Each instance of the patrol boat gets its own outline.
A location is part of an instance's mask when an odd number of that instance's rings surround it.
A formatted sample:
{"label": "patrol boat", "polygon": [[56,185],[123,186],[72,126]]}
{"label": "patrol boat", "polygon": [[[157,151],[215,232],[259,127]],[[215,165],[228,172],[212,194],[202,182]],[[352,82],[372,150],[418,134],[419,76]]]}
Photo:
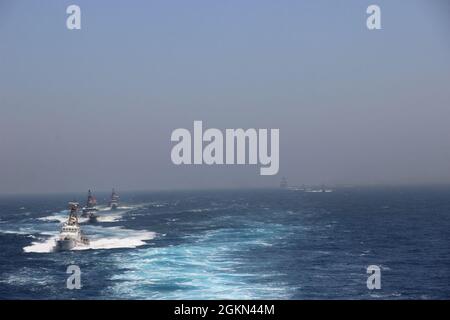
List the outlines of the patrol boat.
{"label": "patrol boat", "polygon": [[87,200],[86,205],[82,210],[82,217],[87,217],[89,218],[89,222],[97,222],[97,217],[96,212],[99,210],[96,208],[97,202],[95,198],[92,194],[91,190],[88,190],[88,196]]}
{"label": "patrol boat", "polygon": [[110,206],[111,210],[117,210],[118,208],[119,195],[115,192],[115,189],[112,189],[111,199],[110,202]]}
{"label": "patrol boat", "polygon": [[67,222],[65,222],[61,228],[59,237],[56,241],[56,249],[60,251],[70,250],[78,246],[89,246],[89,239],[84,236],[78,223],[78,212],[79,204],[75,202],[69,202],[70,213]]}

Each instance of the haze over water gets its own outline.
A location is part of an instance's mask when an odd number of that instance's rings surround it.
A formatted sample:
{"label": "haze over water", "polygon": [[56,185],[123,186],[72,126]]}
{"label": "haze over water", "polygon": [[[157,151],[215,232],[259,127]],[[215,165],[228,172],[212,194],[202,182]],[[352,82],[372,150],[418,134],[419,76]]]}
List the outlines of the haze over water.
{"label": "haze over water", "polygon": [[[0,3],[0,156],[0,193],[81,192],[90,188],[106,191],[115,186],[125,190],[263,187],[278,185],[281,176],[287,176],[292,184],[429,184],[450,182],[449,116],[450,112],[449,6],[447,1],[376,1],[382,10],[382,30],[369,31],[366,27],[368,1],[346,1],[345,6],[335,1],[188,1],[165,2],[161,1],[76,1],[82,10],[82,30],[67,31],[65,10],[71,1],[4,1]],[[280,128],[280,175],[273,177],[260,177],[257,166],[174,166],[170,160],[170,133],[177,128],[192,128],[193,120],[202,120],[208,128]]]}

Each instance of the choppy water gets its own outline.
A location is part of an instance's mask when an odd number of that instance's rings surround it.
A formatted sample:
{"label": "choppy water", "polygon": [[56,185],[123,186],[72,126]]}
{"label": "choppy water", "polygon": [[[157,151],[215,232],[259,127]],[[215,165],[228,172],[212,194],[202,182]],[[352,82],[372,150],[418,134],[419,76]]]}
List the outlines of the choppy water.
{"label": "choppy water", "polygon": [[[284,190],[258,190],[122,194],[122,207],[116,213],[102,208],[100,221],[97,225],[82,224],[83,230],[91,239],[91,247],[67,252],[53,252],[54,238],[58,234],[60,223],[67,217],[66,202],[76,197],[81,202],[83,195],[31,196],[0,197],[0,298],[5,299],[94,299],[248,299],[252,298],[271,299],[369,299],[450,298],[450,188],[341,188],[332,193],[308,193]],[[66,267],[72,264],[78,264],[82,271],[82,290],[66,290]],[[366,267],[375,264],[382,269],[382,290],[369,291],[366,286]],[[108,195],[97,195],[105,201]]]}

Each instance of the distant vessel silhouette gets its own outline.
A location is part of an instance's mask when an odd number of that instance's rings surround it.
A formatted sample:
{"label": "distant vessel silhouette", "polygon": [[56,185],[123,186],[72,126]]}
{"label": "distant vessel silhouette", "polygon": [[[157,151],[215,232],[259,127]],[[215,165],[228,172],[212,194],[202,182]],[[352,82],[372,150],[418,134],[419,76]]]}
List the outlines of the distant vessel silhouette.
{"label": "distant vessel silhouette", "polygon": [[110,203],[110,206],[111,210],[116,210],[118,209],[119,195],[116,193],[114,188],[113,187],[112,191]]}
{"label": "distant vessel silhouette", "polygon": [[97,202],[91,191],[92,190],[88,190],[88,196],[86,204],[82,211],[82,217],[87,217],[89,218],[89,222],[97,222],[97,217],[96,213],[98,210],[96,206]]}
{"label": "distant vessel silhouette", "polygon": [[287,179],[284,177],[283,177],[280,183],[280,188],[285,189],[288,187]]}

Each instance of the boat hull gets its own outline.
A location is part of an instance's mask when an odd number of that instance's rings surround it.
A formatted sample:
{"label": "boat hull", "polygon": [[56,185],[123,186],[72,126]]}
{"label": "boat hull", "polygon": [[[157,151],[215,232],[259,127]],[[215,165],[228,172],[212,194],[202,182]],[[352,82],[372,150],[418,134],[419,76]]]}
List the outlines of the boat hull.
{"label": "boat hull", "polygon": [[59,251],[67,251],[73,249],[76,245],[76,241],[72,239],[69,239],[65,240],[57,240],[56,243],[56,249]]}
{"label": "boat hull", "polygon": [[98,216],[95,213],[99,210],[95,209],[86,209],[82,211],[81,217],[85,218],[89,218],[89,222],[94,223],[98,222],[97,219]]}

